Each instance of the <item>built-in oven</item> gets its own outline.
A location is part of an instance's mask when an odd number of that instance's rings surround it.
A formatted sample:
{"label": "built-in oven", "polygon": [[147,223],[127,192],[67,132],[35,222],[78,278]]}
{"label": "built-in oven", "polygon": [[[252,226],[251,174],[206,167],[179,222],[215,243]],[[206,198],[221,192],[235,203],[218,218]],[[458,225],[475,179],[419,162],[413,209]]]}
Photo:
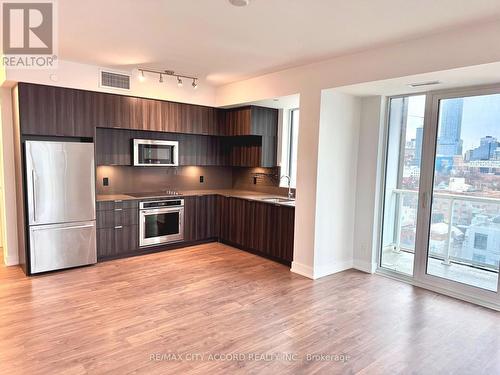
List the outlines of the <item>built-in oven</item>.
{"label": "built-in oven", "polygon": [[133,139],[133,158],[134,166],[178,166],[179,143],[175,141],[157,140],[139,139]]}
{"label": "built-in oven", "polygon": [[140,247],[157,245],[180,241],[184,238],[184,199],[162,199],[164,200],[146,201],[140,202],[139,210],[140,220],[139,237]]}

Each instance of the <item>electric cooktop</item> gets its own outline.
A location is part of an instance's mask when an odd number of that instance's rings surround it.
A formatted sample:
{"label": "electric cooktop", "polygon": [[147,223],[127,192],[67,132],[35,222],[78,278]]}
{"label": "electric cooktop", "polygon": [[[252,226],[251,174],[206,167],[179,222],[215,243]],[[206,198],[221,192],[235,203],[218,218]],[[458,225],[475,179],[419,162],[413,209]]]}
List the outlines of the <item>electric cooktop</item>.
{"label": "electric cooktop", "polygon": [[142,198],[161,197],[172,197],[181,196],[182,194],[174,190],[162,190],[164,191],[149,192],[129,193],[125,194],[136,198]]}

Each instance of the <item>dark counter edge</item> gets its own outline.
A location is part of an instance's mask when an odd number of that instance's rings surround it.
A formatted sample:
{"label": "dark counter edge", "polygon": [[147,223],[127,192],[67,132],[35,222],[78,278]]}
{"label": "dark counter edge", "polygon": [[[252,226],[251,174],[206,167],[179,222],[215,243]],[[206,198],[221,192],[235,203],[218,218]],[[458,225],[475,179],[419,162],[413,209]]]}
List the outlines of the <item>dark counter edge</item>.
{"label": "dark counter edge", "polygon": [[[119,199],[98,199],[96,195],[96,203],[109,202],[132,201],[148,201],[160,199],[181,199],[187,197],[210,196],[212,195],[217,196],[240,199],[250,201],[255,201],[273,205],[278,206],[291,208],[295,209],[295,205],[291,205],[267,201],[256,198],[250,198],[241,196],[236,194],[234,195],[217,192],[209,192],[205,193],[191,193],[179,195],[168,196],[148,197],[138,198],[130,196],[127,196],[127,194],[108,194],[111,195],[123,195],[127,197]],[[263,194],[286,199],[288,197],[273,194],[261,193]],[[100,196],[106,195],[105,193]]]}

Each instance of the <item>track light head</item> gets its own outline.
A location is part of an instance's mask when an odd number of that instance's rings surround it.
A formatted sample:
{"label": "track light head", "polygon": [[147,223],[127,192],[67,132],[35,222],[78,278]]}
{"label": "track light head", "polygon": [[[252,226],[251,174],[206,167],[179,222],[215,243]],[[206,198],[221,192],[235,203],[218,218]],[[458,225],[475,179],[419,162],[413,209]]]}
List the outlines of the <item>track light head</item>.
{"label": "track light head", "polygon": [[159,83],[163,83],[163,76],[164,75],[160,74],[159,81]]}
{"label": "track light head", "polygon": [[233,6],[241,7],[248,6],[250,4],[250,0],[229,0],[230,4],[235,5]]}
{"label": "track light head", "polygon": [[143,70],[139,70],[140,73],[139,78],[138,76],[140,82],[144,82],[146,79],[145,75]]}
{"label": "track light head", "polygon": [[193,79],[192,83],[192,87],[195,89],[197,89],[198,86],[196,80],[197,79]]}
{"label": "track light head", "polygon": [[182,87],[183,85],[182,79],[178,76],[177,79],[177,83],[178,87]]}

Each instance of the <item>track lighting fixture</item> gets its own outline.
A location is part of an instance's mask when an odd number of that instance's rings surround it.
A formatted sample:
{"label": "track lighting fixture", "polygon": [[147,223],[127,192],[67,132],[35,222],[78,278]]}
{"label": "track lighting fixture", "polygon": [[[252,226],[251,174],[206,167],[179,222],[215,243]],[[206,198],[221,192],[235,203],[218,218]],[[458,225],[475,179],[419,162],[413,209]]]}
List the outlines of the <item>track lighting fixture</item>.
{"label": "track lighting fixture", "polygon": [[158,74],[159,76],[159,82],[162,83],[164,82],[164,76],[171,76],[177,78],[177,83],[179,87],[183,87],[183,78],[187,79],[192,80],[192,86],[195,90],[198,86],[197,82],[198,78],[197,77],[189,76],[181,74],[178,74],[171,70],[155,70],[143,68],[138,68],[139,74],[138,78],[140,82],[144,82],[146,78],[145,73]]}

